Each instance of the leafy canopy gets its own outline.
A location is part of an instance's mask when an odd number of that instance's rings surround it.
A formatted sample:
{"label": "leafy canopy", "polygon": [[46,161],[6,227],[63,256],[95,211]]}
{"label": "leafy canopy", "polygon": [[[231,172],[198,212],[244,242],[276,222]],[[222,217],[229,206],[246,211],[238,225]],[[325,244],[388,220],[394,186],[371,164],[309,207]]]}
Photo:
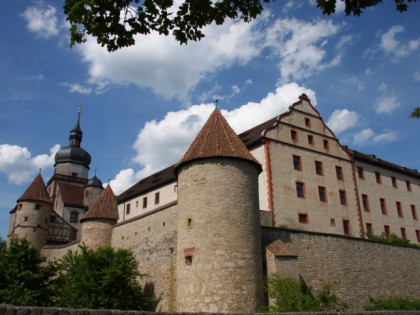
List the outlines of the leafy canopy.
{"label": "leafy canopy", "polygon": [[100,308],[130,310],[140,310],[143,308],[145,301],[142,289],[136,281],[143,276],[139,273],[137,263],[132,252],[124,249],[114,249],[110,247],[104,247],[93,250],[81,245],[79,253],[68,252],[59,263],[58,292],[58,300],[57,304],[64,307],[97,309]]}
{"label": "leafy canopy", "polygon": [[[213,23],[220,25],[227,19],[249,22],[261,14],[264,8],[262,4],[267,4],[275,0],[182,0],[179,5],[175,5],[173,0],[66,0],[63,9],[70,24],[71,46],[84,42],[87,35],[95,37],[98,43],[107,48],[110,52],[135,44],[135,35],[140,34],[145,35],[155,31],[162,35],[173,35],[178,42],[185,45],[189,40],[198,41],[205,36],[202,30],[204,27]],[[345,14],[359,16],[368,8],[380,4],[383,0],[317,0],[317,6],[321,9],[323,14],[328,15],[335,13],[337,1],[345,1]],[[408,11],[408,4],[418,0],[394,0],[398,12]]]}
{"label": "leafy canopy", "polygon": [[51,263],[45,263],[45,258],[40,255],[39,251],[30,245],[27,240],[19,239],[13,239],[7,248],[3,243],[0,247],[0,303],[16,305],[24,305],[45,306],[49,305],[52,299],[53,295],[51,284],[57,268]]}

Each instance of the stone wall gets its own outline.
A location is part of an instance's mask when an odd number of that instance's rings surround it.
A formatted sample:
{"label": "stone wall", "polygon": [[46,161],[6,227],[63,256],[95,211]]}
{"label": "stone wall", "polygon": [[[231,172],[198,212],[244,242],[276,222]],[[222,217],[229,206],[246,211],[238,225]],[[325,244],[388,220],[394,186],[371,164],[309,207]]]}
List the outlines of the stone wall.
{"label": "stone wall", "polygon": [[[355,238],[310,232],[280,229],[265,227],[262,231],[265,242],[271,243],[279,239],[297,254],[296,267],[299,275],[307,285],[316,291],[320,289],[327,283],[335,283],[334,292],[348,304],[352,310],[361,310],[368,300],[369,295],[376,298],[394,296],[412,298],[420,298],[420,249],[386,244]],[[291,269],[286,266],[282,267],[282,257],[274,257],[276,266],[273,268],[273,262],[267,261],[268,269],[275,270],[283,277],[296,277],[296,270]],[[265,256],[270,260],[270,255]]]}

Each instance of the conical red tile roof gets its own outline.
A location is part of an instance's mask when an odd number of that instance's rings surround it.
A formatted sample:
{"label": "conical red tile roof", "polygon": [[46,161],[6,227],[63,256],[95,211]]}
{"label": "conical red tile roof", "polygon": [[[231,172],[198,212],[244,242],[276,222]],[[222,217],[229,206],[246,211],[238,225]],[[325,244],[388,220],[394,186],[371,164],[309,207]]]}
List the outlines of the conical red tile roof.
{"label": "conical red tile roof", "polygon": [[206,158],[223,157],[229,157],[243,159],[256,163],[261,168],[260,164],[252,155],[227,122],[221,113],[216,108],[212,113],[203,127],[177,166],[178,167],[182,164],[193,160]]}
{"label": "conical red tile roof", "polygon": [[87,219],[107,219],[118,220],[119,217],[118,212],[118,205],[117,200],[114,194],[110,185],[108,185],[89,210],[81,221],[81,222]]}
{"label": "conical red tile roof", "polygon": [[47,203],[51,204],[52,202],[50,198],[46,189],[46,187],[42,177],[40,173],[39,173],[32,182],[23,194],[17,201],[17,202],[26,201],[35,201]]}

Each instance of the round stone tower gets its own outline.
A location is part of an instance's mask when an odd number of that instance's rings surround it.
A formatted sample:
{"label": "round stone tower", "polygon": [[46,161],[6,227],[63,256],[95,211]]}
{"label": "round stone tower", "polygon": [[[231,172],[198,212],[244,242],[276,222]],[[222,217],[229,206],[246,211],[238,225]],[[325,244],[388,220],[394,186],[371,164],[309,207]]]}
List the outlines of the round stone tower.
{"label": "round stone tower", "polygon": [[109,184],[93,205],[88,211],[81,221],[82,225],[82,235],[81,242],[93,249],[104,246],[111,246],[112,230],[112,226],[116,224],[118,219],[118,206],[116,198]]}
{"label": "round stone tower", "polygon": [[38,174],[24,193],[17,201],[17,205],[11,212],[11,223],[10,223],[8,239],[19,238],[25,239],[35,247],[39,249],[45,245],[46,245],[48,237],[48,226],[52,207],[52,203],[49,197],[43,180],[41,174]]}
{"label": "round stone tower", "polygon": [[94,177],[90,178],[87,183],[87,184],[84,189],[84,205],[85,205],[89,208],[92,206],[104,190],[103,187],[102,181],[96,176],[96,170],[95,173]]}
{"label": "round stone tower", "polygon": [[177,312],[222,312],[249,313],[257,311],[262,302],[262,264],[258,193],[258,176],[261,171],[261,166],[253,157],[243,143],[228,124],[219,111],[215,110],[210,117],[176,168],[178,179],[177,249]]}

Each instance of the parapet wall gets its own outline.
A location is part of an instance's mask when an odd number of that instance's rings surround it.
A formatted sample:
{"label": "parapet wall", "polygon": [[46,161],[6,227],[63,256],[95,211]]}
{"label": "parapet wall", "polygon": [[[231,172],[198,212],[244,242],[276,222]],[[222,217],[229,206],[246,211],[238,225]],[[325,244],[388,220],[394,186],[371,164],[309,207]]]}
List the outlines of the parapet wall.
{"label": "parapet wall", "polygon": [[362,310],[369,298],[390,297],[420,298],[420,249],[381,243],[355,238],[325,234],[264,227],[262,231],[263,237],[267,244],[279,239],[292,251],[298,256],[292,257],[274,257],[267,254],[267,273],[276,272],[282,277],[299,277],[310,287],[316,291],[321,289],[326,283],[335,283],[334,292],[349,305],[351,310]]}

